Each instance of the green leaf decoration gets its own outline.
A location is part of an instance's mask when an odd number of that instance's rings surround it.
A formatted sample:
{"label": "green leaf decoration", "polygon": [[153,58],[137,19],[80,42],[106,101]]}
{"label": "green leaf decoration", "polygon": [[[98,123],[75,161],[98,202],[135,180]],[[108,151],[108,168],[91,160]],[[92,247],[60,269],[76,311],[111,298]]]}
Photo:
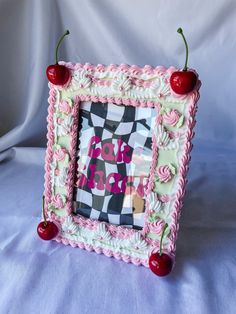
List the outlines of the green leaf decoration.
{"label": "green leaf decoration", "polygon": [[154,183],[158,183],[159,182],[159,178],[160,177],[156,176],[154,178]]}
{"label": "green leaf decoration", "polygon": [[157,221],[159,217],[160,216],[156,213],[155,213],[151,215],[148,220],[149,220],[150,223],[153,223]]}
{"label": "green leaf decoration", "polygon": [[159,191],[157,185],[154,185],[153,192],[158,193]]}
{"label": "green leaf decoration", "polygon": [[67,165],[70,159],[69,154],[67,152],[65,159],[65,163],[66,161]]}
{"label": "green leaf decoration", "polygon": [[62,198],[64,205],[66,202],[66,196],[62,194],[61,197]]}
{"label": "green leaf decoration", "polygon": [[177,129],[178,128],[182,127],[184,121],[184,117],[182,114],[181,117],[179,119],[178,123],[176,125]]}
{"label": "green leaf decoration", "polygon": [[159,182],[159,178],[160,177],[156,176],[154,178],[154,186],[153,191],[156,193],[160,192],[158,190],[158,184],[160,181]]}
{"label": "green leaf decoration", "polygon": [[71,99],[69,98],[65,98],[64,100],[68,102],[69,106],[72,107],[73,103]]}
{"label": "green leaf decoration", "polygon": [[61,111],[57,111],[57,117],[64,118],[65,118],[66,115],[62,112]]}
{"label": "green leaf decoration", "polygon": [[49,210],[54,211],[58,209],[59,208],[56,208],[53,204],[49,204],[48,206]]}
{"label": "green leaf decoration", "polygon": [[155,240],[159,240],[160,236],[154,233],[149,233],[147,234],[148,238]]}
{"label": "green leaf decoration", "polygon": [[64,160],[59,162],[61,166],[63,166],[67,167],[69,162],[70,158],[68,154],[69,153],[66,153],[65,158]]}
{"label": "green leaf decoration", "polygon": [[171,163],[168,165],[170,169],[172,174],[175,175],[176,173],[176,167],[172,164]]}
{"label": "green leaf decoration", "polygon": [[62,147],[60,145],[56,144],[54,144],[53,147],[54,150],[60,149]]}
{"label": "green leaf decoration", "polygon": [[160,111],[160,114],[170,113],[171,112],[171,108],[166,108],[162,107]]}
{"label": "green leaf decoration", "polygon": [[164,114],[166,111],[166,110],[163,106],[160,111],[160,114]]}

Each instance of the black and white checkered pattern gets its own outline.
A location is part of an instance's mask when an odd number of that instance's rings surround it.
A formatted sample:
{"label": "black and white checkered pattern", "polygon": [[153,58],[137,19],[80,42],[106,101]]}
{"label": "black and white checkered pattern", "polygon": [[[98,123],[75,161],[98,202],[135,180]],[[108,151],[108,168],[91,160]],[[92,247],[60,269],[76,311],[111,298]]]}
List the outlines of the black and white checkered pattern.
{"label": "black and white checkered pattern", "polygon": [[[103,181],[111,173],[119,173],[122,177],[119,182],[120,187],[122,180],[125,176],[133,176],[132,182],[127,184],[127,189],[130,186],[138,187],[140,181],[139,176],[144,173],[143,183],[147,184],[152,152],[151,149],[151,141],[152,131],[155,121],[155,109],[149,108],[137,108],[129,106],[117,105],[110,103],[97,103],[85,102],[81,104],[80,114],[78,148],[78,157],[77,161],[79,174],[84,174],[87,178],[91,178],[91,172],[89,168],[92,164],[96,166],[96,171],[101,170],[104,174]],[[143,206],[139,205],[139,211],[135,210],[133,195],[128,195],[122,192],[115,194],[110,192],[105,189],[90,188],[86,185],[81,188],[76,188],[74,198],[74,212],[83,216],[101,221],[105,221],[113,224],[129,226],[139,230],[143,227],[144,209],[145,211],[144,202],[140,196],[136,198],[138,203],[143,204]],[[104,161],[100,154],[96,159],[88,156],[89,142],[93,135],[97,136],[101,139],[101,143],[96,144],[96,148],[100,148],[106,143],[110,143],[114,144],[114,152],[116,152],[117,145],[117,140],[121,139],[125,144],[129,145],[131,149],[127,155],[131,157],[131,163],[111,161]],[[139,164],[133,162],[134,156],[138,161],[140,148],[145,161]],[[98,182],[99,176],[95,174],[95,182]]]}

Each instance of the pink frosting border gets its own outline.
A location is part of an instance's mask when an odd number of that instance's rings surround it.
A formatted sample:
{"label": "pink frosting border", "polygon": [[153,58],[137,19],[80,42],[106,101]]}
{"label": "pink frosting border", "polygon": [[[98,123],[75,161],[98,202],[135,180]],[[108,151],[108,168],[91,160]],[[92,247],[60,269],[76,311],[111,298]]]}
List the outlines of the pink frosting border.
{"label": "pink frosting border", "polygon": [[169,251],[175,253],[176,249],[176,242],[178,234],[179,226],[179,222],[181,211],[182,206],[183,208],[183,199],[186,191],[186,187],[187,179],[186,179],[189,167],[189,163],[191,158],[190,154],[193,147],[191,142],[193,138],[195,133],[194,133],[193,129],[196,123],[195,117],[197,110],[197,103],[200,97],[198,90],[199,90],[201,83],[199,80],[198,82],[196,90],[191,93],[191,100],[188,113],[190,115],[186,121],[187,125],[186,137],[184,145],[184,150],[183,154],[179,168],[180,176],[178,184],[179,186],[178,190],[176,194],[176,199],[174,205],[174,210],[171,214],[173,222],[170,228],[170,232],[169,236],[168,236],[170,240]]}
{"label": "pink frosting border", "polygon": [[[175,210],[172,213],[173,222],[170,227],[169,242],[169,247],[165,249],[174,257],[176,248],[176,242],[179,225],[180,210],[183,204],[182,200],[185,194],[186,178],[192,145],[191,141],[194,135],[193,128],[196,122],[194,118],[197,108],[197,102],[199,98],[198,90],[201,84],[199,80],[197,87],[191,94],[191,101],[188,114],[186,138],[184,146],[184,151],[179,168],[180,174],[178,191],[176,195],[176,200],[174,206]],[[75,109],[73,113],[74,117],[74,121],[71,132],[72,139],[69,153],[71,158],[69,167],[67,185],[67,211],[69,216],[72,212],[72,203],[76,153],[77,133],[78,111],[80,101],[91,101],[110,102],[118,104],[146,107],[151,107],[158,106],[158,101],[131,99],[122,99],[122,97],[108,97],[84,95],[75,96],[74,103]],[[49,83],[50,88],[48,101],[49,103],[47,123],[48,121],[47,146],[45,165],[45,206],[46,214],[48,214],[48,205],[52,198],[51,188],[50,165],[53,159],[54,129],[53,117],[55,109],[56,97],[56,87]],[[72,70],[83,69],[90,71],[121,71],[133,75],[137,75],[142,73],[162,75],[167,72],[171,73],[177,69],[172,67],[168,69],[161,67],[154,68],[150,66],[145,66],[141,68],[137,66],[117,65],[112,64],[108,66],[100,65],[94,66],[90,64],[76,64],[60,62]],[[131,262],[136,265],[141,265],[148,266],[148,259],[140,259],[124,254],[82,243],[63,238],[59,235],[55,240],[65,244],[69,244],[74,247],[77,246],[85,249],[89,251],[93,250],[98,253],[102,253],[108,256],[112,256],[117,259],[121,259],[126,262]],[[138,231],[123,227],[106,224],[108,231],[115,237],[125,239]],[[74,217],[74,220],[79,226],[94,230],[100,222],[82,217]],[[152,189],[155,166],[154,158],[152,164],[150,171],[150,176],[149,185],[146,194],[148,196]],[[65,219],[52,214],[51,219],[61,224]],[[155,140],[153,140],[153,158],[158,156],[157,147]],[[145,237],[146,230],[146,223],[141,233]],[[173,94],[177,98],[185,98],[187,95],[180,96]],[[148,215],[149,206],[147,196],[147,215]]]}
{"label": "pink frosting border", "polygon": [[48,207],[49,201],[50,201],[52,196],[51,189],[51,178],[50,174],[51,170],[51,164],[53,157],[54,131],[53,133],[54,127],[54,123],[53,119],[54,111],[54,106],[56,102],[56,91],[54,87],[50,86],[48,102],[49,103],[47,121],[47,145],[45,161],[45,174],[44,176],[45,182],[44,186],[45,190],[44,194],[45,196],[45,213],[48,214],[47,209],[48,211]]}
{"label": "pink frosting border", "polygon": [[148,267],[148,259],[142,259],[129,256],[129,255],[118,252],[115,252],[111,250],[107,249],[103,249],[103,248],[87,244],[86,244],[82,242],[75,241],[60,237],[57,237],[55,240],[60,243],[62,243],[66,245],[70,245],[73,247],[78,247],[82,249],[84,249],[90,252],[94,251],[98,254],[103,254],[108,257],[113,257],[118,260],[121,260],[127,263],[132,263],[137,266],[141,266],[142,265],[146,267]]}

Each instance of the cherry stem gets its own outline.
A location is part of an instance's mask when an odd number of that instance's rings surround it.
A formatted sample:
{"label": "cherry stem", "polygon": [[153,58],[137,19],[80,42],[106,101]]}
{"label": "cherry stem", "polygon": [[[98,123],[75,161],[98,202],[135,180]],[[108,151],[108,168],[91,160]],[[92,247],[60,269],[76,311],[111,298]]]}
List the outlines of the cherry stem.
{"label": "cherry stem", "polygon": [[164,234],[168,226],[167,222],[164,226],[161,236],[160,245],[160,250],[159,254],[161,257],[162,253],[162,245]]}
{"label": "cherry stem", "polygon": [[45,197],[43,194],[42,201],[42,208],[43,214],[44,224],[45,228],[47,225],[47,221],[45,211],[45,206],[44,205],[45,201]]}
{"label": "cherry stem", "polygon": [[56,47],[56,51],[55,56],[56,64],[58,64],[58,53],[59,45],[60,47],[62,40],[63,42],[64,37],[70,34],[69,30],[66,30],[66,31],[60,38],[58,42]]}
{"label": "cherry stem", "polygon": [[187,71],[188,67],[187,68],[188,60],[188,46],[185,36],[184,36],[182,28],[178,28],[177,32],[181,35],[184,41],[185,46],[186,50],[186,55],[185,64],[183,70],[183,71]]}

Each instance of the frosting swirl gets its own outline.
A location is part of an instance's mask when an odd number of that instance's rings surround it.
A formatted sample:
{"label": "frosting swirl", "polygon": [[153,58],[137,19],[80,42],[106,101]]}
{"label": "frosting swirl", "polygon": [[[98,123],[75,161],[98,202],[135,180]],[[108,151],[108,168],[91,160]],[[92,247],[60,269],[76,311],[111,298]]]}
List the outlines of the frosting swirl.
{"label": "frosting swirl", "polygon": [[156,221],[150,224],[149,225],[149,229],[151,233],[156,233],[154,234],[160,235],[162,233],[165,223],[166,222],[162,219],[158,218]]}
{"label": "frosting swirl", "polygon": [[52,201],[53,205],[57,208],[63,208],[64,204],[64,202],[62,198],[59,194],[57,194],[52,197]]}
{"label": "frosting swirl", "polygon": [[173,174],[169,166],[168,165],[164,165],[157,168],[157,174],[159,178],[160,182],[162,182],[166,183],[170,181],[173,177]]}
{"label": "frosting swirl", "polygon": [[175,109],[171,109],[168,113],[167,111],[163,116],[163,121],[168,124],[172,126],[174,126],[178,123],[181,116],[182,115],[178,112],[179,111]]}
{"label": "frosting swirl", "polygon": [[171,197],[169,195],[165,194],[163,195],[159,195],[158,199],[159,199],[160,202],[165,203],[169,202],[171,199]]}
{"label": "frosting swirl", "polygon": [[59,105],[59,110],[64,113],[67,114],[69,114],[71,112],[71,108],[68,102],[64,100],[60,102]]}
{"label": "frosting swirl", "polygon": [[54,153],[55,157],[58,161],[63,161],[65,159],[66,155],[66,150],[62,148],[57,149]]}

